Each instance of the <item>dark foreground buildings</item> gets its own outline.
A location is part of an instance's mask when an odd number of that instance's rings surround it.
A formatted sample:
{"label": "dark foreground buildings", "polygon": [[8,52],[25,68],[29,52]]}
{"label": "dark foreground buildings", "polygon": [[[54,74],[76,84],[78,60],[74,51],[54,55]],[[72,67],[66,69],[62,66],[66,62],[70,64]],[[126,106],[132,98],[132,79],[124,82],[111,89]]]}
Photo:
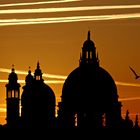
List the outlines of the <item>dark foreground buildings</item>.
{"label": "dark foreground buildings", "polygon": [[113,79],[109,73],[101,67],[100,67],[98,55],[96,52],[96,48],[94,42],[90,38],[90,32],[89,30],[87,39],[84,43],[82,48],[82,52],[80,56],[79,65],[77,68],[70,73],[63,86],[61,100],[58,105],[57,118],[55,112],[55,94],[49,86],[45,84],[42,78],[42,72],[38,63],[33,77],[30,70],[25,80],[26,84],[23,88],[23,92],[21,98],[21,116],[19,112],[20,102],[20,84],[17,83],[17,76],[13,67],[9,78],[9,82],[6,86],[7,91],[6,95],[7,109],[7,123],[4,127],[19,128],[81,128],[130,128],[139,128],[138,123],[138,116],[136,116],[135,124],[130,120],[128,110],[126,113],[126,117],[122,118],[121,112],[121,108],[122,104],[118,100],[117,88]]}

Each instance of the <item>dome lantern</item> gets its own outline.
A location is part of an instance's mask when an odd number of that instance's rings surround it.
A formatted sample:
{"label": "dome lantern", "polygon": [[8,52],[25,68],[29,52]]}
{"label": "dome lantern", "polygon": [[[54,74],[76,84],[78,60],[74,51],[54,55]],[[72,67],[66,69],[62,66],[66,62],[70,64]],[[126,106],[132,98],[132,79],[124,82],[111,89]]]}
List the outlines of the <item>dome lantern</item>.
{"label": "dome lantern", "polygon": [[9,79],[8,77],[9,83],[16,84],[18,79],[17,74],[15,72],[14,65],[12,65],[11,73],[9,75]]}
{"label": "dome lantern", "polygon": [[26,84],[31,84],[33,81],[33,75],[32,77],[30,66],[29,69],[28,74],[25,79]]}
{"label": "dome lantern", "polygon": [[84,42],[82,50],[82,55],[80,59],[80,65],[91,64],[96,66],[100,65],[99,64],[97,60],[96,50],[94,42],[90,39],[91,37],[90,31],[88,31],[87,40]]}
{"label": "dome lantern", "polygon": [[34,76],[36,81],[42,81],[43,80],[42,77],[42,70],[41,72],[39,61],[37,64],[37,67],[35,71]]}

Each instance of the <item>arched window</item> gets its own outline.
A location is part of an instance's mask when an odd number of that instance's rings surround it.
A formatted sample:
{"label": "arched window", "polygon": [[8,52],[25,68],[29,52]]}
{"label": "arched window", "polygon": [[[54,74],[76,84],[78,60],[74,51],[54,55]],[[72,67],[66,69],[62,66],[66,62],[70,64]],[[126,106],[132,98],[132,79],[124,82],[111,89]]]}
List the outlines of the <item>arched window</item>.
{"label": "arched window", "polygon": [[8,98],[11,98],[12,97],[11,92],[12,91],[8,91]]}
{"label": "arched window", "polygon": [[40,80],[40,76],[36,76],[36,80]]}
{"label": "arched window", "polygon": [[106,125],[106,116],[105,112],[102,116],[102,126],[105,127]]}
{"label": "arched window", "polygon": [[18,90],[15,90],[15,98],[18,98],[19,97]]}
{"label": "arched window", "polygon": [[88,51],[86,51],[86,59],[88,59]]}
{"label": "arched window", "polygon": [[12,90],[12,98],[14,98],[15,97],[14,92],[14,90]]}
{"label": "arched window", "polygon": [[90,59],[92,59],[92,51],[90,51]]}
{"label": "arched window", "polygon": [[75,127],[79,126],[78,125],[78,116],[76,112],[74,116],[75,123]]}

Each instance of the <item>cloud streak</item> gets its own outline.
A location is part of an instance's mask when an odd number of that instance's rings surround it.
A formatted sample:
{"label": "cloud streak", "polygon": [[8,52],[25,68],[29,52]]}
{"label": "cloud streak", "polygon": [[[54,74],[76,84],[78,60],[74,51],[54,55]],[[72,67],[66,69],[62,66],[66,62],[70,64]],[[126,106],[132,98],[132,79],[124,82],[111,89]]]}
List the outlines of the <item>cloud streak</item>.
{"label": "cloud streak", "polygon": [[[48,84],[63,84],[64,82],[64,80],[45,80],[44,82]],[[0,80],[0,83],[8,83],[8,80]],[[17,82],[22,84],[23,83],[24,85],[25,81],[26,80],[17,80],[19,81]]]}
{"label": "cloud streak", "polygon": [[18,14],[25,13],[23,14],[28,13],[45,13],[60,12],[69,12],[82,11],[97,10],[111,10],[126,9],[139,9],[140,7],[140,5],[118,5],[114,6],[92,6],[76,7],[66,7],[56,8],[58,7],[54,8],[40,8],[32,9],[34,8],[30,9],[14,9],[0,10],[0,14]]}
{"label": "cloud streak", "polygon": [[119,101],[129,101],[140,100],[140,97],[132,97],[128,98],[120,98]]}
{"label": "cloud streak", "polygon": [[[45,83],[52,84],[50,83],[57,84],[63,84],[65,79],[68,77],[64,75],[60,75],[48,74],[43,74],[43,77],[49,78],[60,79],[58,80],[46,80]],[[123,86],[139,87],[140,87],[140,84],[130,83],[125,82],[115,81],[116,85]],[[29,73],[27,71],[15,70],[17,74],[26,75]],[[0,72],[9,73],[11,73],[11,69],[1,68],[0,67]],[[7,80],[0,80],[0,83],[6,83],[9,81]],[[25,80],[18,80],[19,83],[25,83]]]}
{"label": "cloud streak", "polygon": [[[116,81],[116,83],[115,81],[116,85],[120,86],[124,86],[135,87],[140,87],[140,84],[131,83],[121,82]],[[45,80],[44,82],[48,84],[63,84],[64,82],[64,80]],[[0,80],[0,83],[8,83],[8,80]],[[18,80],[19,83],[25,83],[25,80]],[[66,77],[66,76],[65,75],[65,77]]]}
{"label": "cloud streak", "polygon": [[119,14],[109,15],[105,15],[89,16],[79,16],[65,17],[49,18],[42,18],[26,19],[8,19],[0,20],[0,26],[8,26],[25,25],[42,24],[59,23],[77,22],[88,21],[99,21],[116,20],[125,19],[140,18],[140,13],[131,13],[127,14]]}
{"label": "cloud streak", "polygon": [[140,87],[140,84],[131,83],[121,82],[116,81],[115,83],[117,84],[115,85],[126,86],[139,87]]}
{"label": "cloud streak", "polygon": [[[60,79],[61,79],[65,80],[67,76],[59,75],[49,74],[45,74],[44,72],[43,77],[49,78]],[[15,70],[17,74],[26,75],[29,73],[27,71]],[[9,73],[11,73],[11,69],[0,68],[0,72]],[[33,73],[32,72],[32,74],[33,74]]]}
{"label": "cloud streak", "polygon": [[20,3],[14,3],[4,4],[0,4],[0,7],[9,7],[20,6],[24,6],[37,5],[50,4],[64,3],[72,2],[83,1],[81,0],[57,0],[53,1],[46,1],[38,2],[34,2]]}
{"label": "cloud streak", "polygon": [[6,108],[0,107],[0,112],[6,112]]}

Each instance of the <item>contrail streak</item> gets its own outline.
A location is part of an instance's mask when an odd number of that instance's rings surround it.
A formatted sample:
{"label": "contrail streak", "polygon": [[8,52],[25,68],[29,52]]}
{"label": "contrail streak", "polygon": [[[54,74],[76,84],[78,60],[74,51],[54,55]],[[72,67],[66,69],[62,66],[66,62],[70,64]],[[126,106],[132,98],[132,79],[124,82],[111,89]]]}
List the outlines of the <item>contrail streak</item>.
{"label": "contrail streak", "polygon": [[0,107],[0,112],[6,112],[6,108],[4,108]]}
{"label": "contrail streak", "polygon": [[10,7],[19,6],[23,6],[36,5],[50,4],[64,3],[72,2],[83,1],[81,0],[56,0],[58,1],[54,0],[56,1],[46,1],[38,2],[34,2],[20,3],[15,3],[5,4],[1,4],[0,7]]}
{"label": "contrail streak", "polygon": [[119,101],[131,101],[136,100],[140,100],[140,97],[131,97],[129,98],[120,98]]}
{"label": "contrail streak", "polygon": [[[59,83],[63,84],[65,79],[68,77],[64,75],[60,75],[48,74],[43,74],[43,77],[52,78],[59,79],[63,79],[61,80],[48,80],[44,82],[49,83],[55,83],[58,84],[56,83],[61,84]],[[140,87],[140,84],[130,83],[125,82],[115,81],[116,85],[125,86]],[[16,73],[19,74],[23,75],[27,75],[29,73],[26,71],[16,70]],[[0,68],[0,72],[9,73],[11,73],[11,69]],[[6,83],[9,81],[7,80],[0,80],[0,83]],[[25,83],[25,80],[18,80],[19,83]]]}
{"label": "contrail streak", "polygon": [[110,15],[106,15],[90,16],[79,16],[65,17],[49,18],[43,18],[27,19],[10,19],[0,20],[0,26],[10,26],[14,25],[12,26],[19,25],[25,25],[42,24],[59,23],[75,22],[90,21],[99,21],[114,20],[127,19],[136,18],[140,18],[140,13],[132,13],[128,14],[120,14]]}
{"label": "contrail streak", "polygon": [[[121,82],[116,81],[116,83],[115,81],[116,85],[124,86],[128,86],[131,87],[129,86],[136,87],[140,87],[140,84],[131,83]],[[64,80],[47,80],[43,82],[46,82],[44,83],[53,84],[63,84],[64,82]],[[8,80],[0,80],[0,83],[8,83]],[[25,80],[18,80],[19,83],[25,83]],[[66,77],[65,75],[64,77]]]}
{"label": "contrail streak", "polygon": [[[46,82],[44,83],[51,84],[63,84],[65,82],[62,80],[47,80],[43,82]],[[8,80],[0,80],[0,83],[8,83]],[[19,81],[17,82],[22,84],[23,83],[24,85],[25,81],[26,80],[17,80]]]}
{"label": "contrail streak", "polygon": [[0,20],[0,24],[2,23],[6,24],[4,23],[15,23],[20,22],[21,24],[27,22],[34,22],[32,23],[36,22],[39,23],[37,22],[41,23],[39,22],[49,22],[47,23],[59,22],[57,23],[61,22],[70,21],[68,22],[72,21],[70,22],[75,21],[90,20],[108,20],[117,19],[134,18],[138,18],[140,17],[140,13],[132,13],[128,14],[121,14],[109,15],[105,15],[89,16],[80,16],[64,17],[48,18],[39,18],[23,19],[2,19]]}
{"label": "contrail streak", "polygon": [[60,12],[67,12],[82,11],[97,10],[110,10],[125,9],[139,9],[140,7],[140,5],[119,5],[115,6],[92,6],[76,7],[66,7],[56,8],[58,7],[54,8],[44,8],[28,9],[14,9],[0,10],[0,14],[18,14],[25,13],[23,14],[28,13],[45,13]]}
{"label": "contrail streak", "polygon": [[[50,78],[60,79],[64,79],[65,80],[67,76],[60,75],[48,74],[43,74],[43,77]],[[0,72],[11,73],[11,69],[0,68]],[[15,70],[17,74],[26,75],[29,73],[25,71]]]}
{"label": "contrail streak", "polygon": [[131,83],[121,82],[116,81],[115,83],[117,84],[115,85],[126,86],[139,87],[140,87],[140,84]]}

